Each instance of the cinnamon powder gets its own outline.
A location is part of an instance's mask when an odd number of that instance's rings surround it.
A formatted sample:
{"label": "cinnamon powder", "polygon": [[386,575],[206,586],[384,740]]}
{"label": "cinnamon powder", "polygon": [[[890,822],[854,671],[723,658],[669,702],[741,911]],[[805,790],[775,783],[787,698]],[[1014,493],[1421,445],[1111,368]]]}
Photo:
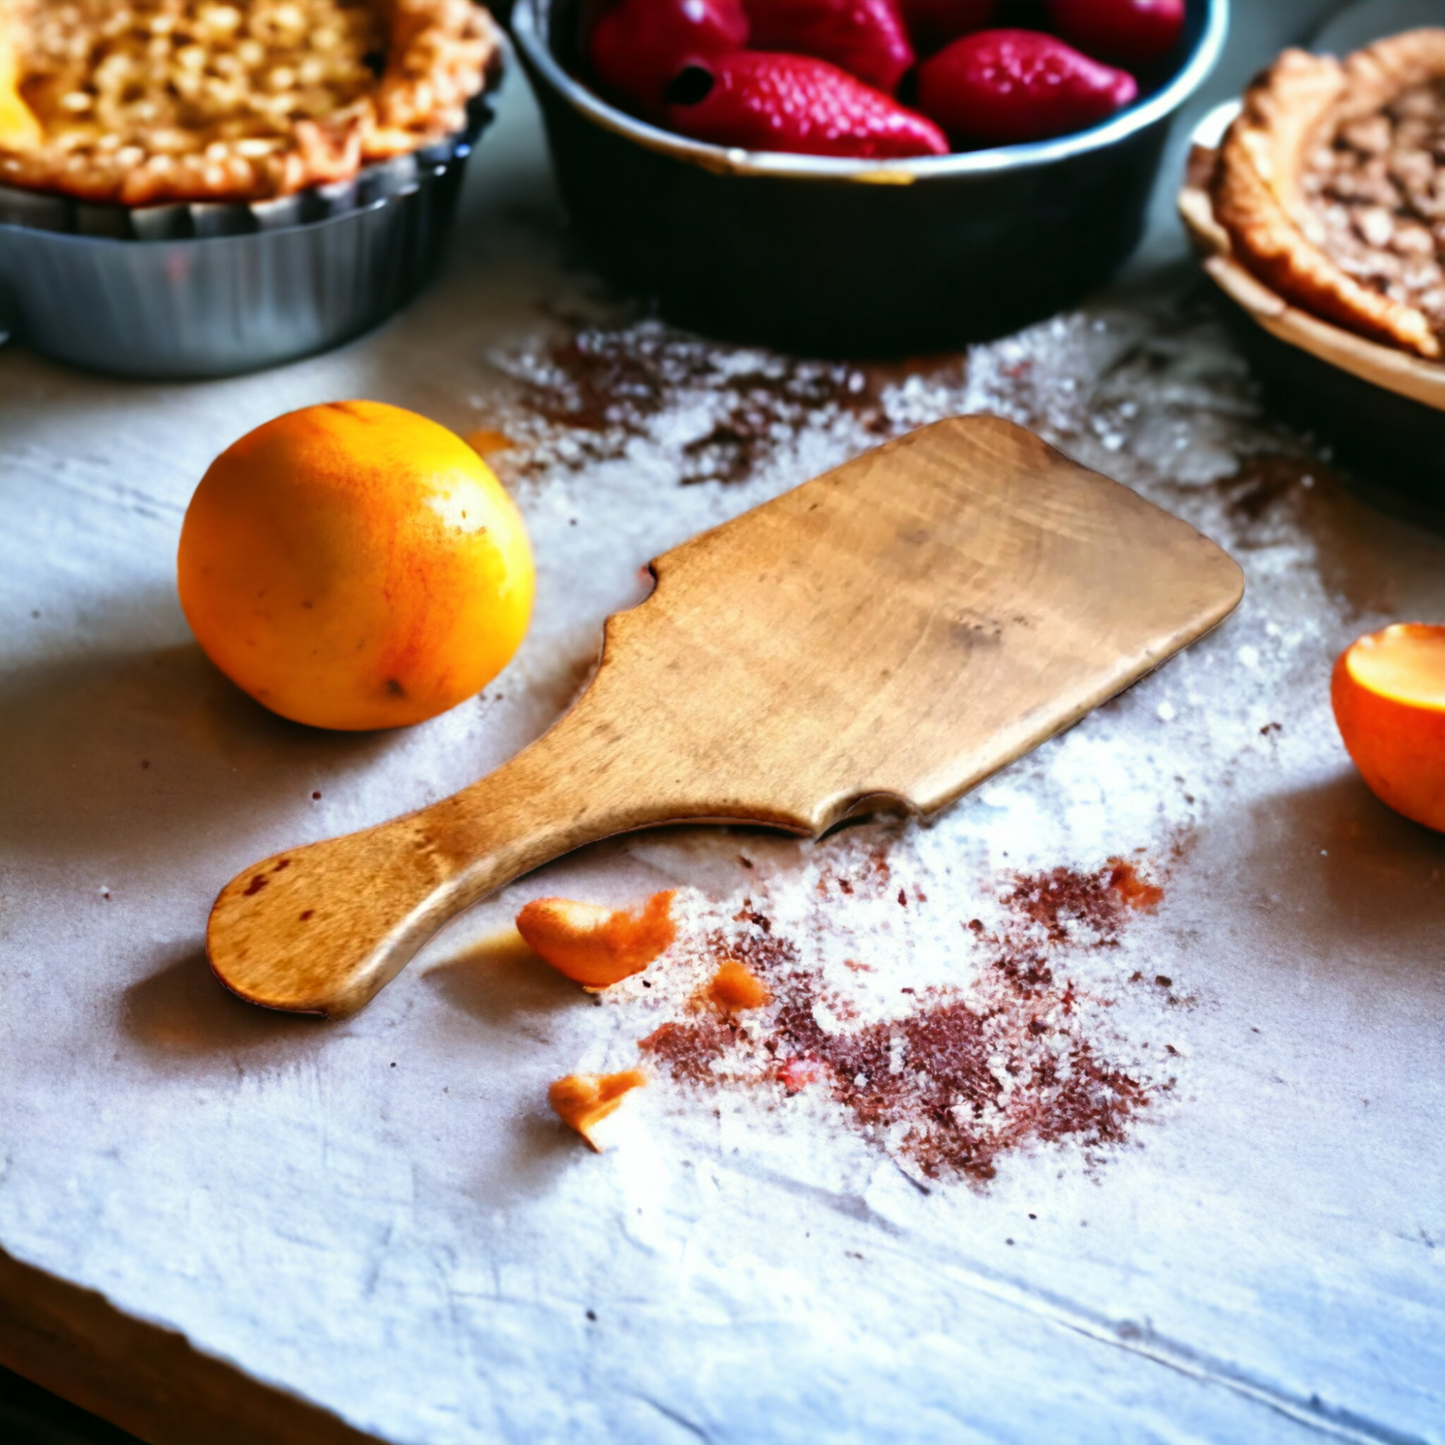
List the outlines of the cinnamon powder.
{"label": "cinnamon powder", "polygon": [[[896,1017],[859,1022],[859,1010],[767,913],[752,905],[702,940],[702,962],[736,960],[767,987],[773,1002],[754,1022],[684,1010],[639,1040],[642,1053],[686,1089],[743,1089],[789,1098],[808,1090],[825,1090],[846,1123],[927,1179],[991,1179],[1003,1154],[1028,1145],[1075,1141],[1089,1150],[1119,1143],[1156,1093],[1168,1086],[1117,1060],[1093,1030],[1064,961],[1069,950],[1113,947],[1138,909],[1156,906],[1164,894],[1131,863],[1116,859],[1093,873],[1064,868],[1012,877],[999,897],[1004,921],[992,932],[976,919],[962,923],[983,951],[982,974],[971,987],[902,988]],[[871,870],[875,889],[889,887],[886,862],[875,860],[849,875],[820,878],[819,891],[850,892]]]}
{"label": "cinnamon powder", "polygon": [[522,474],[577,470],[626,455],[632,443],[660,428],[667,432],[668,448],[682,483],[746,481],[775,454],[808,433],[825,432],[844,425],[860,450],[900,430],[890,422],[880,397],[886,377],[878,368],[803,359],[708,341],[650,320],[614,328],[586,327],[551,345],[494,358],[495,364],[516,382],[520,413],[508,433],[527,436],[529,455],[517,465]]}

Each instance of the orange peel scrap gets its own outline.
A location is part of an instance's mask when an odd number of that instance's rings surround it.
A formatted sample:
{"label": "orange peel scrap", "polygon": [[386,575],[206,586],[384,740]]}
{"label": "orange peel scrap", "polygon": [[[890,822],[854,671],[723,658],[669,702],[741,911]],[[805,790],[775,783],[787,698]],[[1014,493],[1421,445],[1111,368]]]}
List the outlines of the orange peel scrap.
{"label": "orange peel scrap", "polygon": [[1108,885],[1127,906],[1140,910],[1152,910],[1162,902],[1165,896],[1165,890],[1141,877],[1134,864],[1126,860],[1116,858],[1110,860],[1111,871]]}
{"label": "orange peel scrap", "polygon": [[591,1133],[596,1125],[616,1111],[627,1093],[647,1084],[647,1077],[642,1071],[634,1069],[605,1075],[568,1075],[551,1083],[548,1092],[548,1102],[560,1119],[579,1134],[594,1152],[604,1152]]}
{"label": "orange peel scrap", "polygon": [[677,933],[671,910],[673,892],[665,891],[650,897],[640,914],[562,898],[539,899],[527,904],[516,917],[516,927],[529,947],[558,971],[589,989],[603,989],[645,969],[671,945]]}
{"label": "orange peel scrap", "polygon": [[1359,639],[1338,658],[1332,678],[1332,703],[1343,742],[1368,786],[1388,807],[1425,826],[1445,833],[1445,625],[1397,624]]}
{"label": "orange peel scrap", "polygon": [[772,996],[766,985],[741,963],[735,960],[728,960],[721,965],[708,987],[708,998],[720,1008],[729,1013],[760,1008],[771,1002]]}

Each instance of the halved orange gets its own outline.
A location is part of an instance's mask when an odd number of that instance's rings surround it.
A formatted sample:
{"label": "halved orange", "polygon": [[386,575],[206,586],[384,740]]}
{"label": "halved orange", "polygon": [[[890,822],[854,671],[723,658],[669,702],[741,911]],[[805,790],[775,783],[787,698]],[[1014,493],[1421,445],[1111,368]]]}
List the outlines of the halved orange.
{"label": "halved orange", "polygon": [[1432,829],[1445,832],[1445,625],[1397,624],[1357,640],[1339,659],[1333,673],[1332,698],[1336,719],[1347,750],[1372,791],[1393,810]]}

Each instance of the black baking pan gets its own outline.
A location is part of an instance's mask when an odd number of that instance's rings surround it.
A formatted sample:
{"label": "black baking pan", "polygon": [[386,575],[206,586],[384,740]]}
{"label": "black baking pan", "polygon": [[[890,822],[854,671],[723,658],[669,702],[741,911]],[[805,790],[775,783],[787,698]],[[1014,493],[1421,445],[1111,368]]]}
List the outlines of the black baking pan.
{"label": "black baking pan", "polygon": [[1219,55],[1227,27],[1228,0],[1189,0],[1186,34],[1138,103],[1092,130],[1046,142],[904,161],[877,162],[741,151],[695,142],[647,124],[605,102],[578,77],[576,0],[516,0],[510,19],[518,50],[540,100],[564,201],[592,261],[616,287],[654,300],[667,318],[714,335],[821,354],[896,355],[940,349],[1007,332],[1064,307],[1110,276],[1137,246],[1172,116],[1206,78]]}
{"label": "black baking pan", "polygon": [[1368,382],[1264,330],[1239,306],[1225,302],[1230,325],[1261,384],[1266,404],[1278,415],[1327,442],[1351,474],[1351,486],[1376,505],[1445,532],[1445,411]]}

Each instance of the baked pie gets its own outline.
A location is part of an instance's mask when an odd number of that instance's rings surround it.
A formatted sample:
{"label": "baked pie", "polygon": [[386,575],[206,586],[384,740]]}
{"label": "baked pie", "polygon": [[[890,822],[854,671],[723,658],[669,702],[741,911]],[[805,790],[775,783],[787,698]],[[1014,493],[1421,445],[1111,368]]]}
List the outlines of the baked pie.
{"label": "baked pie", "polygon": [[1243,109],[1220,149],[1211,187],[1215,217],[1229,234],[1236,259],[1278,294],[1303,309],[1357,332],[1435,360],[1445,355],[1445,29],[1421,29],[1382,40],[1342,60],[1289,50],[1246,93]]}
{"label": "baked pie", "polygon": [[133,207],[175,202],[249,202],[289,195],[313,185],[349,179],[363,166],[427,147],[464,127],[467,101],[481,91],[500,54],[499,32],[485,9],[471,0],[0,0],[0,183]]}

